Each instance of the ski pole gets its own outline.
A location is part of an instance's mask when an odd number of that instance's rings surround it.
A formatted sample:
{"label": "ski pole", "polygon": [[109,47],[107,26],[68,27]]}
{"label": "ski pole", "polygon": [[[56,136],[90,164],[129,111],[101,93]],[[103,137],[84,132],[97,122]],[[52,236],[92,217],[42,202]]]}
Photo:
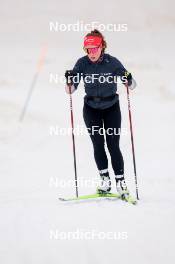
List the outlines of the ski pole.
{"label": "ski pole", "polygon": [[77,173],[76,158],[75,142],[74,131],[74,125],[73,110],[72,96],[71,93],[71,84],[67,84],[69,88],[70,100],[70,107],[71,119],[71,123],[72,139],[73,150],[74,164],[74,168],[75,178],[76,194],[77,199],[78,197],[78,192],[77,177]]}
{"label": "ski pole", "polygon": [[128,84],[126,84],[127,92],[128,108],[129,117],[130,129],[131,140],[132,150],[133,160],[134,172],[135,178],[136,194],[137,200],[139,200],[138,191],[137,177],[136,166],[135,152],[134,143],[133,131],[132,122],[131,107],[130,102],[129,89]]}

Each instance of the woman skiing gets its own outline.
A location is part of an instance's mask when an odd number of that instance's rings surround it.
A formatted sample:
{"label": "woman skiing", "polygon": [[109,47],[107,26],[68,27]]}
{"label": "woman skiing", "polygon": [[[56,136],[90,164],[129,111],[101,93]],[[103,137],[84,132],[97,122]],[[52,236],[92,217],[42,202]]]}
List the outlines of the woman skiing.
{"label": "woman skiing", "polygon": [[105,141],[111,157],[111,161],[115,176],[117,192],[120,194],[123,199],[127,198],[130,195],[126,185],[124,175],[124,163],[122,154],[119,146],[121,122],[121,115],[119,101],[119,97],[117,93],[117,76],[132,89],[137,85],[131,75],[124,67],[118,59],[104,52],[107,46],[106,42],[101,32],[95,29],[86,35],[84,39],[84,49],[87,55],[79,59],[72,70],[66,71],[65,76],[67,81],[66,90],[67,93],[73,93],[77,88],[82,76],[84,83],[86,96],[84,98],[83,117],[93,144],[95,161],[101,177],[101,184],[97,191],[100,193],[108,193],[111,189],[111,182],[108,170],[108,161],[105,149]]}

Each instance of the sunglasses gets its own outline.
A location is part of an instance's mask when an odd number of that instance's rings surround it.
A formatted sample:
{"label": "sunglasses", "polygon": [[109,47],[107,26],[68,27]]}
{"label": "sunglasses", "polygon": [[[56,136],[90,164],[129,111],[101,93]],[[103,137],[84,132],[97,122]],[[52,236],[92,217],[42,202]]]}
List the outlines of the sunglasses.
{"label": "sunglasses", "polygon": [[93,54],[97,53],[100,47],[99,45],[98,47],[90,48],[84,48],[85,52],[88,54]]}

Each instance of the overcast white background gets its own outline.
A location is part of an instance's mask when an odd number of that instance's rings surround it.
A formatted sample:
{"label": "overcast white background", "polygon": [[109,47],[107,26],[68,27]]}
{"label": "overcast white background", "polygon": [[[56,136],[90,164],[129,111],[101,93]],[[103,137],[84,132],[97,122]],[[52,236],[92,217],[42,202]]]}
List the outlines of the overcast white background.
{"label": "overcast white background", "polygon": [[[175,215],[174,172],[175,127],[174,122],[175,111],[174,64],[175,28],[174,1],[169,0],[141,1],[55,1],[18,1],[0,0],[0,143],[0,262],[4,264],[77,263],[125,263],[158,263],[173,262],[175,257],[174,248],[174,219]],[[132,109],[140,201],[136,207],[120,201],[109,201],[68,204],[59,202],[58,197],[70,197],[75,195],[75,188],[56,188],[51,183],[53,178],[59,181],[74,179],[72,148],[71,136],[50,136],[50,126],[70,127],[69,96],[65,94],[64,84],[49,83],[50,73],[64,75],[65,70],[73,67],[77,59],[84,55],[82,47],[83,39],[86,32],[80,31],[50,32],[49,22],[73,24],[80,20],[85,24],[94,21],[104,24],[127,24],[128,32],[104,32],[108,45],[107,52],[118,58],[133,75],[137,81],[138,87],[130,93]],[[95,179],[98,175],[93,156],[92,146],[88,136],[76,136],[76,141],[78,176],[87,179]],[[98,239],[61,240],[50,237],[50,232],[56,230],[63,232],[76,231],[77,229],[83,232],[127,232],[127,239],[110,240]],[[121,146],[125,162],[125,177],[131,193],[135,196],[134,176],[129,132],[127,136],[121,138]],[[37,70],[37,66],[43,47],[47,47],[44,63],[39,75],[23,122],[18,122],[27,95]],[[75,124],[84,126],[82,115],[83,99],[84,94],[83,85],[80,85],[77,92],[73,96],[73,105]],[[120,85],[119,90],[122,115],[122,126],[129,129],[126,92],[124,87]],[[79,189],[80,194],[94,193],[96,189],[83,187]],[[110,165],[110,176],[114,178],[113,172]]]}

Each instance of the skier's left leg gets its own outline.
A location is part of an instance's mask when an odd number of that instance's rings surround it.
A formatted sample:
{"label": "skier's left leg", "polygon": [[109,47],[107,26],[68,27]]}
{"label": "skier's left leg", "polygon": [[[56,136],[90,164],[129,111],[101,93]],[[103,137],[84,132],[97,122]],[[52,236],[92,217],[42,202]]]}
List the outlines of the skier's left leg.
{"label": "skier's left leg", "polygon": [[124,163],[122,154],[119,145],[120,140],[121,120],[121,113],[120,109],[119,100],[116,104],[109,108],[104,111],[104,126],[106,133],[106,141],[109,152],[111,157],[111,161],[115,176],[117,191],[122,195],[120,196],[125,196],[129,194],[125,181],[124,174]]}

